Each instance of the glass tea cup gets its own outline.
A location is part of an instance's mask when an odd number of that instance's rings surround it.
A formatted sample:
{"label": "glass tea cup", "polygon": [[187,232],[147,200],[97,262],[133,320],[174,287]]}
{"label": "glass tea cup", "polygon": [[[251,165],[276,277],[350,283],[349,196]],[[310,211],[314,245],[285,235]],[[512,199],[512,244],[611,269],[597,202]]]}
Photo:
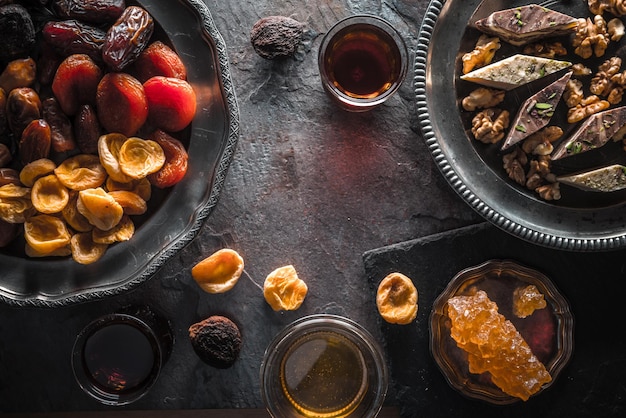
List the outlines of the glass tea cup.
{"label": "glass tea cup", "polygon": [[261,394],[267,410],[274,418],[303,417],[334,418],[339,417],[374,417],[379,413],[386,395],[388,380],[388,374],[382,351],[370,333],[358,324],[349,319],[334,315],[318,314],[302,318],[292,323],[276,336],[266,350],[261,369]]}
{"label": "glass tea cup", "polygon": [[117,406],[129,404],[143,397],[155,383],[162,367],[168,359],[172,348],[173,338],[168,322],[146,307],[131,307],[118,312],[102,316],[89,323],[78,335],[74,344],[71,361],[75,379],[84,392],[103,404]]}
{"label": "glass tea cup", "polygon": [[323,87],[332,99],[345,110],[359,112],[371,110],[384,102],[396,92],[406,76],[408,63],[408,52],[404,40],[393,26],[379,17],[370,15],[354,15],[346,18],[336,23],[323,37],[318,54],[318,64]]}

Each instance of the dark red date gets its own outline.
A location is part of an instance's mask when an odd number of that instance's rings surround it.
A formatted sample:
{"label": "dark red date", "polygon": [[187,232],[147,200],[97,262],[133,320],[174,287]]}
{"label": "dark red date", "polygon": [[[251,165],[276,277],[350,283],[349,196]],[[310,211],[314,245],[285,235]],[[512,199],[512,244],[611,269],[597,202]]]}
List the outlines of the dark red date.
{"label": "dark red date", "polygon": [[74,137],[81,152],[88,154],[97,154],[98,150],[98,140],[102,132],[101,126],[99,123],[97,114],[93,107],[89,105],[82,105],[74,119]]}
{"label": "dark red date", "polygon": [[154,30],[154,21],[148,12],[141,7],[131,6],[126,8],[118,20],[111,26],[107,32],[106,37],[102,50],[102,56],[105,63],[114,71],[120,71],[135,60],[148,44]]}
{"label": "dark red date", "polygon": [[49,156],[51,145],[51,132],[48,123],[42,119],[38,119],[32,121],[24,130],[21,137],[19,145],[19,151],[21,162],[25,165],[29,163],[42,158],[46,158]]}
{"label": "dark red date", "polygon": [[70,119],[66,116],[58,102],[54,97],[50,97],[42,102],[43,113],[43,117],[50,126],[51,134],[51,148],[56,152],[61,153],[74,150],[76,147],[76,143],[74,139],[73,129]]}
{"label": "dark red date", "polygon": [[27,87],[13,89],[8,95],[6,108],[8,124],[15,137],[20,138],[23,131],[30,122],[41,117],[42,106],[39,96],[35,90]]}
{"label": "dark red date", "polygon": [[95,61],[101,61],[102,49],[105,42],[106,32],[94,26],[72,19],[63,21],[47,22],[42,29],[42,35],[45,42],[56,49],[61,55],[68,56],[74,54],[86,54]]}
{"label": "dark red date", "polygon": [[96,24],[111,22],[115,21],[123,12],[126,6],[124,0],[54,0],[52,3],[53,9],[58,16],[65,18],[69,18]]}

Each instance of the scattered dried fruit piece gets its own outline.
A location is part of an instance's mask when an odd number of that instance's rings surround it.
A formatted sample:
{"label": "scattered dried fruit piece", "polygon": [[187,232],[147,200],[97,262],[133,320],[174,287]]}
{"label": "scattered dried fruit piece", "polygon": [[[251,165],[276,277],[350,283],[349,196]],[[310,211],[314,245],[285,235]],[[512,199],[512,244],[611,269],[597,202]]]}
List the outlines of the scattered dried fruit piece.
{"label": "scattered dried fruit piece", "polygon": [[553,380],[545,367],[532,352],[529,346],[512,323],[499,313],[497,304],[490,300],[486,292],[481,290],[470,296],[456,296],[449,299],[447,305],[447,314],[451,321],[451,335],[459,347],[468,353],[469,372],[479,374],[486,372],[490,373],[492,382],[504,392],[524,400],[528,400],[530,396],[538,392],[544,384]]}
{"label": "scattered dried fruit piece", "polygon": [[267,276],[264,282],[263,294],[266,301],[275,311],[286,310],[297,310],[303,302],[308,292],[308,288],[305,282],[299,278],[295,269],[292,265],[287,265],[276,269]]}
{"label": "scattered dried fruit piece", "polygon": [[189,336],[193,349],[200,359],[211,366],[223,369],[232,366],[238,357],[241,348],[242,342],[241,334],[236,324],[228,318],[216,315],[194,324],[189,327]]}
{"label": "scattered dried fruit piece", "polygon": [[539,291],[535,285],[528,285],[528,286],[516,288],[513,295],[513,313],[519,318],[525,318],[531,315],[536,310],[545,308],[547,304],[543,294]]}
{"label": "scattered dried fruit piece", "polygon": [[192,277],[203,290],[209,293],[223,293],[228,291],[234,287],[244,269],[244,259],[234,250],[225,248],[217,251],[208,257],[197,263],[191,270]]}
{"label": "scattered dried fruit piece", "polygon": [[288,57],[294,54],[301,41],[304,25],[296,20],[285,16],[268,16],[257,21],[252,27],[250,37],[252,45],[255,51],[262,57],[269,60]]}
{"label": "scattered dried fruit piece", "polygon": [[382,280],[377,289],[376,300],[378,311],[385,321],[395,324],[410,324],[416,317],[418,309],[418,292],[411,279],[400,273],[396,272],[388,275]]}

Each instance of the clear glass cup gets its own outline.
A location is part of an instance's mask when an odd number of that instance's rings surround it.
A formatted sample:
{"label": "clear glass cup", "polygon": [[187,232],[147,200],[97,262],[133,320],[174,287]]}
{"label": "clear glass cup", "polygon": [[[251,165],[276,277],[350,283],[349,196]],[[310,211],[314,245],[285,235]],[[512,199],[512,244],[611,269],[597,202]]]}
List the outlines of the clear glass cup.
{"label": "clear glass cup", "polygon": [[371,110],[384,102],[396,92],[406,76],[408,63],[408,53],[406,45],[402,37],[394,27],[386,21],[376,16],[368,15],[356,15],[345,18],[334,25],[323,37],[318,54],[318,64],[323,87],[334,101],[345,110],[359,112]]}
{"label": "clear glass cup", "polygon": [[75,379],[84,392],[103,404],[117,406],[129,404],[143,397],[157,380],[161,369],[169,357],[172,348],[173,338],[168,322],[146,307],[132,307],[119,312],[105,315],[96,319],[87,325],[77,336],[72,353],[71,361]]}
{"label": "clear glass cup", "polygon": [[381,348],[369,332],[352,320],[334,315],[318,314],[301,318],[284,328],[267,347],[260,372],[262,398],[269,413],[275,418],[304,417],[334,418],[339,417],[375,417],[380,411],[386,395],[388,382],[388,373]]}

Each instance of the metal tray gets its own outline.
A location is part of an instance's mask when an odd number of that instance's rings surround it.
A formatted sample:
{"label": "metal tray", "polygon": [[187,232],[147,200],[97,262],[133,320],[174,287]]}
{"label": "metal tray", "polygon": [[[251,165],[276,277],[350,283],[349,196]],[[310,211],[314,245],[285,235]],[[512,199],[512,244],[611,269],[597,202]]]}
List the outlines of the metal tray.
{"label": "metal tray", "polygon": [[[502,229],[520,238],[542,246],[573,251],[599,251],[623,248],[626,244],[626,192],[601,193],[585,192],[561,185],[562,199],[550,202],[542,200],[533,192],[525,189],[508,178],[502,167],[502,155],[499,151],[500,145],[487,146],[471,138],[467,131],[467,116],[460,110],[459,102],[463,89],[467,89],[467,83],[459,80],[462,54],[473,48],[478,32],[467,24],[494,11],[532,3],[524,0],[511,2],[500,0],[432,0],[426,11],[420,32],[414,66],[414,79],[420,125],[424,138],[440,170],[454,190],[474,209],[486,219]],[[602,164],[625,162],[626,154],[619,149],[619,143],[612,143],[603,148],[580,156],[570,157],[553,166],[562,172],[572,172]],[[553,0],[537,3],[577,18],[590,16],[586,2],[578,2]],[[586,64],[595,72],[598,64],[613,55],[618,48],[617,44],[603,56]],[[498,51],[501,58],[506,45],[503,41],[503,51]],[[572,51],[571,43],[563,45]],[[461,27],[466,30],[449,30]],[[612,17],[607,14],[606,21]]]}
{"label": "metal tray", "polygon": [[101,298],[125,292],[147,280],[175,253],[193,239],[216,204],[223,187],[226,174],[235,150],[239,133],[239,113],[231,78],[225,44],[205,3],[200,0],[163,1],[159,0],[138,0],[137,3],[148,10],[187,66],[188,78],[197,95],[197,114],[189,129],[189,164],[187,174],[183,180],[165,193],[152,198],[148,216],[139,225],[135,235],[130,241],[110,246],[103,258],[90,265],[81,265],[68,258],[56,258],[34,259],[25,257],[21,251],[3,249],[0,253],[0,299],[10,304],[20,306],[57,307]]}

